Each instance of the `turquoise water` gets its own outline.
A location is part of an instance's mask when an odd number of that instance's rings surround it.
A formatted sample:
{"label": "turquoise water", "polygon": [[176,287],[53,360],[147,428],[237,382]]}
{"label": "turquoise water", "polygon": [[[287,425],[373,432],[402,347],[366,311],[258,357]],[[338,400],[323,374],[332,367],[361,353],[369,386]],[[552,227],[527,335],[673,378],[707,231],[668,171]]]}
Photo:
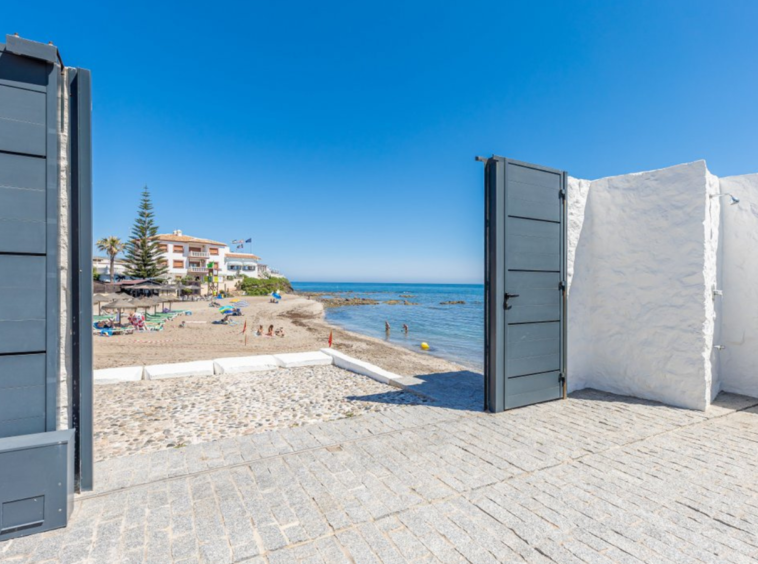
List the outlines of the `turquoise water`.
{"label": "turquoise water", "polygon": [[[293,282],[293,287],[299,292],[328,292],[337,297],[366,297],[382,302],[394,299],[420,303],[413,306],[380,304],[376,305],[346,306],[326,309],[326,319],[331,323],[346,329],[385,340],[385,320],[391,324],[390,342],[421,352],[420,344],[425,341],[431,346],[429,354],[447,359],[472,369],[483,371],[483,285],[403,284]],[[440,305],[446,301],[466,301],[465,305]],[[404,323],[409,326],[409,334],[405,335],[402,329]],[[399,297],[408,294],[414,296],[409,298]]]}

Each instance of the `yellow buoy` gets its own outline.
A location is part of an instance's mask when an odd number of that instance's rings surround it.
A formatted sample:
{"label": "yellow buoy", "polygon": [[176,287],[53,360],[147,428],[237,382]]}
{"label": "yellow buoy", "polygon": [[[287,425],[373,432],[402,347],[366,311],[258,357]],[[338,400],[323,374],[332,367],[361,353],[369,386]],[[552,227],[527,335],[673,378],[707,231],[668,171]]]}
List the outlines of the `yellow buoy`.
{"label": "yellow buoy", "polygon": [[422,350],[429,350],[430,347],[429,347],[428,343],[424,342],[422,342],[420,346]]}

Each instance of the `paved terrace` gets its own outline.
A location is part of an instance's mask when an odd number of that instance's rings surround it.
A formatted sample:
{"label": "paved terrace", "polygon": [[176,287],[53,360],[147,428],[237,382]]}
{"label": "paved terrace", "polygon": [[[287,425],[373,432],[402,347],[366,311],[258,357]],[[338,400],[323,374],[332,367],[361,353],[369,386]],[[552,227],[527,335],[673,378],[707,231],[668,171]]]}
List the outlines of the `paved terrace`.
{"label": "paved terrace", "polygon": [[[494,416],[480,413],[481,387],[474,375],[458,374],[446,379],[435,376],[408,381],[441,400],[437,404],[406,407],[350,418],[97,463],[96,491],[80,496],[69,528],[0,544],[0,562],[209,563],[473,562],[598,563],[754,563],[758,557],[758,400],[723,393],[707,414],[665,407],[659,404],[587,390],[560,401],[525,408]],[[445,381],[464,385],[462,397],[450,393]]]}

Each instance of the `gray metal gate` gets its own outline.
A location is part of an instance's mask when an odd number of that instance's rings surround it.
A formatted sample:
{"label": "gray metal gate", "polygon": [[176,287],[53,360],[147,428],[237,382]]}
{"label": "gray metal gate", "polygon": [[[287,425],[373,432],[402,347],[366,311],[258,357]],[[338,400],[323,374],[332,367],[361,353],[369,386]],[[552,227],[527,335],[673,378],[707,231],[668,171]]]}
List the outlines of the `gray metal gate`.
{"label": "gray metal gate", "polygon": [[485,170],[485,409],[495,412],[565,397],[566,353],[566,172],[499,157],[484,159]]}
{"label": "gray metal gate", "polygon": [[[79,244],[90,240],[89,172],[78,170],[89,167],[89,72],[78,70],[84,78],[85,89],[69,84],[68,78],[79,76],[76,69],[64,70],[56,47],[7,35],[5,45],[0,44],[0,540],[66,525],[71,508],[75,480],[91,485],[91,453],[81,451],[81,444],[91,446],[91,409],[85,409],[83,426],[81,407],[91,401],[91,331],[88,313],[64,324],[74,337],[72,387],[69,393],[77,426],[59,430],[61,291],[60,249],[71,249],[73,308],[78,310],[83,298],[91,308],[91,279],[91,243],[84,249]],[[62,246],[59,223],[61,190],[67,190],[76,208],[69,218],[71,238]],[[62,186],[59,160],[61,135],[73,136],[69,156],[74,172],[70,185]],[[76,105],[84,99],[85,111],[73,112],[69,130],[61,131],[61,95],[64,88]],[[76,445],[75,434],[82,440]]]}

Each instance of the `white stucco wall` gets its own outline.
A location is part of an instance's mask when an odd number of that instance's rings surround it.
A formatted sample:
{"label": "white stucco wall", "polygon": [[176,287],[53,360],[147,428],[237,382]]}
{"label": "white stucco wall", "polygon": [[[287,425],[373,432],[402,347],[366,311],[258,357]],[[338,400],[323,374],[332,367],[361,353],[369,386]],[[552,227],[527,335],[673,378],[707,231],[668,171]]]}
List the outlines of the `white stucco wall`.
{"label": "white stucco wall", "polygon": [[758,397],[758,174],[720,178],[721,193],[731,193],[741,200],[738,205],[730,205],[728,198],[721,198],[723,239],[722,246],[722,285],[723,297],[715,299],[720,302],[723,313],[720,340],[725,348],[719,352],[722,390]]}
{"label": "white stucco wall", "polygon": [[69,405],[70,384],[68,376],[72,368],[71,317],[71,297],[70,292],[71,282],[69,236],[70,192],[68,153],[69,149],[68,126],[69,122],[68,83],[69,69],[65,69],[61,82],[59,93],[60,102],[59,107],[59,169],[60,194],[59,199],[59,257],[60,279],[60,314],[59,333],[60,353],[58,397],[58,429],[68,429],[70,420]]}
{"label": "white stucco wall", "polygon": [[720,190],[719,179],[706,169],[706,189],[704,235],[705,250],[704,273],[704,292],[703,301],[705,309],[705,318],[703,328],[704,343],[703,356],[706,381],[706,389],[708,404],[715,398],[721,390],[719,363],[719,351],[714,347],[718,342],[721,332],[721,301],[715,299],[714,291],[721,287],[721,247],[720,243],[721,235],[721,200],[718,196]]}
{"label": "white stucco wall", "polygon": [[569,392],[587,387],[585,377],[590,368],[591,358],[592,328],[588,321],[588,316],[592,310],[592,255],[591,246],[592,216],[586,213],[586,209],[591,181],[569,177],[567,189],[568,215],[567,238],[568,251],[567,256],[567,286],[568,312],[567,357],[568,363],[567,372],[568,376],[567,383]]}
{"label": "white stucco wall", "polygon": [[696,409],[706,409],[711,397],[711,359],[714,328],[712,286],[715,282],[717,241],[711,239],[718,216],[707,193],[718,185],[709,180],[705,162],[699,161],[659,170],[600,179],[589,183],[584,198],[585,182],[572,178],[569,185],[569,273],[571,282],[569,296],[569,381],[571,390],[590,387]]}

